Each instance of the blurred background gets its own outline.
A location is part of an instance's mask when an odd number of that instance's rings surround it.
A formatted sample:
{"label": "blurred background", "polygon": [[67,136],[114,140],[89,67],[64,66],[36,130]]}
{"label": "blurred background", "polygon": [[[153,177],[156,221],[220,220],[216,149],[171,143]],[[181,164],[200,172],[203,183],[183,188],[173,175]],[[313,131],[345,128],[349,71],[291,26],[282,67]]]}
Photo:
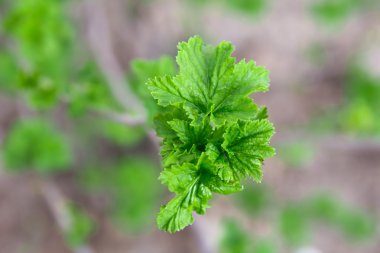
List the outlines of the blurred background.
{"label": "blurred background", "polygon": [[[380,252],[380,3],[375,0],[82,0],[75,1],[44,0],[0,0],[0,253],[133,253],[137,252],[190,253],[376,253]],[[205,216],[196,216],[194,225],[173,235],[157,231],[155,218],[160,206],[172,196],[157,180],[160,170],[159,143],[152,129],[152,116],[157,109],[144,84],[149,77],[176,73],[175,57],[177,43],[196,34],[201,35],[207,43],[216,44],[223,40],[231,41],[236,47],[234,57],[252,59],[271,71],[271,89],[268,93],[252,95],[259,105],[266,105],[277,132],[272,142],[278,154],[265,163],[263,184],[247,181],[243,192],[229,196],[216,196]]]}

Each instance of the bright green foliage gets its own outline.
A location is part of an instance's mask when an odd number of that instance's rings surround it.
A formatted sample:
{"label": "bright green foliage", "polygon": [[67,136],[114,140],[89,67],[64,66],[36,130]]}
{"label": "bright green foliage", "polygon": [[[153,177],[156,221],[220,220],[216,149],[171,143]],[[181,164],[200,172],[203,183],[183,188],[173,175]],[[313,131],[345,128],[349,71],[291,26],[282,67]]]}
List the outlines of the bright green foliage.
{"label": "bright green foliage", "polygon": [[179,74],[175,76],[156,77],[148,82],[148,87],[159,105],[163,107],[155,119],[157,133],[163,140],[161,153],[163,158],[164,170],[160,177],[161,181],[168,186],[170,191],[175,193],[176,197],[166,205],[162,207],[157,220],[159,228],[172,233],[180,230],[193,222],[192,211],[204,214],[213,193],[228,194],[242,190],[241,180],[248,177],[259,183],[262,179],[262,171],[261,167],[264,159],[274,154],[274,149],[268,145],[274,130],[273,126],[266,118],[266,109],[260,108],[247,96],[254,92],[267,91],[269,84],[268,71],[262,67],[258,67],[253,61],[247,62],[243,60],[235,65],[235,58],[230,56],[234,49],[230,42],[222,42],[216,47],[205,45],[200,37],[193,37],[187,42],[179,43],[178,48],[177,62],[179,66]]}
{"label": "bright green foliage", "polygon": [[7,169],[16,171],[21,170],[33,169],[41,173],[45,173],[68,168],[71,164],[73,159],[70,148],[63,135],[62,135],[52,126],[47,122],[37,119],[29,119],[15,123],[5,139],[4,148],[4,156],[5,164]]}
{"label": "bright green foliage", "polygon": [[68,212],[70,216],[70,226],[68,231],[64,235],[65,240],[68,246],[74,249],[79,247],[85,244],[94,230],[95,228],[95,224],[93,220],[84,212],[78,207],[71,203],[66,206]]}
{"label": "bright green foliage", "polygon": [[110,209],[110,214],[114,221],[118,225],[123,229],[129,232],[140,232],[150,227],[154,220],[152,218],[154,215],[155,210],[158,205],[158,200],[161,195],[160,185],[157,181],[157,167],[148,159],[141,157],[136,158],[130,158],[123,161],[115,166],[102,166],[102,169],[91,168],[85,171],[82,177],[84,184],[93,192],[94,190],[104,193],[111,204]]}

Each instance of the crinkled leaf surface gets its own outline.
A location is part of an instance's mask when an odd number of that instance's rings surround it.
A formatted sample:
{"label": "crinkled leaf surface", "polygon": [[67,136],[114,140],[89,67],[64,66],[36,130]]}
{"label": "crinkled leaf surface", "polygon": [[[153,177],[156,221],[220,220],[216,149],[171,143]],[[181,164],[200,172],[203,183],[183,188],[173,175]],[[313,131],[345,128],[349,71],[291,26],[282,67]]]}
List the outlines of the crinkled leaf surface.
{"label": "crinkled leaf surface", "polygon": [[243,60],[237,63],[231,55],[234,49],[230,42],[222,42],[216,47],[205,45],[200,37],[196,36],[178,45],[179,51],[176,60],[179,67],[179,74],[159,76],[149,80],[147,84],[150,91],[159,106],[159,111],[155,118],[155,124],[158,136],[162,137],[161,154],[163,158],[163,170],[160,177],[161,182],[166,185],[176,196],[167,204],[162,207],[157,219],[158,227],[162,230],[173,233],[182,229],[194,222],[193,213],[204,214],[213,193],[226,194],[237,192],[243,189],[241,181],[247,177],[253,178],[257,183],[263,179],[262,165],[265,159],[274,155],[274,149],[268,144],[274,132],[274,127],[267,119],[267,109],[263,107],[258,107],[248,95],[257,92],[263,92],[268,90],[269,84],[268,72],[265,68],[257,66],[253,61],[247,62]]}
{"label": "crinkled leaf surface", "polygon": [[268,90],[269,82],[268,72],[265,68],[257,66],[253,61],[246,62],[244,59],[235,65],[235,58],[231,57],[234,48],[231,43],[226,42],[222,42],[216,47],[205,45],[200,37],[193,37],[187,42],[183,42],[178,45],[179,51],[177,58],[177,62],[179,66],[179,74],[175,76],[171,76],[157,77],[149,81],[148,86],[151,91],[152,96],[157,100],[159,105],[164,106],[173,105],[177,106],[181,104],[193,120],[198,116],[202,118],[207,117],[211,117],[211,123],[218,126],[223,125],[225,121],[236,121],[240,119],[248,120],[254,117],[253,112],[257,110],[257,107],[248,96],[250,93],[261,91],[263,92]]}

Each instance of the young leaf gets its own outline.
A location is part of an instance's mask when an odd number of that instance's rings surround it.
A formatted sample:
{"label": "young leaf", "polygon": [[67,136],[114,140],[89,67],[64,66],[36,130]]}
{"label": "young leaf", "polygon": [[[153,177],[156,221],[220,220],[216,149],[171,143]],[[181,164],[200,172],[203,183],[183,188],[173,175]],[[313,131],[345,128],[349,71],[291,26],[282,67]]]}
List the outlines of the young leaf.
{"label": "young leaf", "polygon": [[179,44],[178,50],[177,62],[179,66],[179,74],[175,77],[170,76],[158,77],[149,81],[148,86],[153,97],[157,100],[159,105],[165,107],[170,105],[183,107],[188,113],[191,119],[195,120],[197,115],[202,118],[210,117],[212,125],[222,126],[226,121],[237,121],[237,119],[247,120],[253,118],[257,108],[248,95],[254,92],[267,91],[269,86],[268,72],[265,68],[256,66],[253,61],[246,63],[244,59],[235,65],[235,58],[231,57],[234,48],[231,43],[225,42],[220,43],[217,47],[208,46],[204,45],[202,39],[198,36],[189,39],[187,43],[183,42]]}
{"label": "young leaf", "polygon": [[234,49],[230,42],[222,42],[216,47],[205,45],[200,37],[196,36],[178,45],[179,52],[176,59],[179,66],[179,74],[175,76],[167,75],[150,79],[147,84],[150,91],[160,107],[155,122],[157,133],[163,140],[161,147],[164,169],[160,177],[163,184],[167,185],[170,191],[176,194],[173,200],[161,208],[157,221],[159,229],[172,233],[183,229],[194,221],[192,213],[204,214],[213,193],[228,194],[242,190],[241,181],[247,177],[252,178],[259,183],[262,178],[262,166],[264,159],[274,155],[274,149],[268,145],[274,131],[273,125],[267,120],[267,111],[265,107],[258,108],[249,97],[250,93],[267,91],[269,84],[268,72],[265,68],[256,66],[253,61],[247,62],[243,60],[236,64],[235,59],[231,55]]}
{"label": "young leaf", "polygon": [[274,130],[273,126],[268,120],[254,120],[256,121],[239,122],[230,126],[224,135],[224,141],[221,146],[224,151],[224,157],[220,159],[226,159],[223,164],[230,164],[227,168],[231,170],[233,175],[238,177],[234,180],[238,180],[248,176],[254,179],[255,181],[260,182],[262,178],[262,173],[261,166],[264,159],[274,155],[274,149],[268,145],[269,141],[273,134]]}

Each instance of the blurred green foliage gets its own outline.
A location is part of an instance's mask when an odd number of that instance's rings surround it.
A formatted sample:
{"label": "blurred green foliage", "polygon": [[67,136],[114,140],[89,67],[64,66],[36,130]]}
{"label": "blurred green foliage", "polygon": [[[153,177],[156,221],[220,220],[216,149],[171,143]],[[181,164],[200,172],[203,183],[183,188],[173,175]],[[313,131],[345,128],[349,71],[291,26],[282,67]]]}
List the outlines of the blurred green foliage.
{"label": "blurred green foliage", "polygon": [[148,112],[149,122],[150,126],[153,126],[153,118],[156,114],[158,110],[158,106],[151,95],[146,85],[145,85],[148,80],[157,76],[174,75],[176,74],[176,66],[174,61],[172,57],[166,56],[154,60],[136,59],[131,62],[131,73],[129,79],[132,87],[134,91],[139,97],[144,104]]}
{"label": "blurred green foliage", "polygon": [[367,240],[373,237],[376,233],[377,222],[372,215],[353,207],[347,205],[337,198],[328,194],[317,194],[299,202],[288,203],[286,207],[282,209],[279,221],[279,226],[282,237],[289,246],[300,246],[309,242],[311,238],[312,226],[317,222],[338,230],[342,232],[349,240],[354,242],[357,241]]}
{"label": "blurred green foliage", "polygon": [[331,24],[332,23],[338,23],[344,21],[352,12],[356,10],[362,6],[364,1],[350,0],[318,0],[313,4],[311,9],[314,16],[319,20],[323,22]]}
{"label": "blurred green foliage", "polygon": [[287,206],[281,211],[279,221],[279,230],[282,237],[287,244],[291,246],[299,246],[306,242],[309,238],[310,230],[307,218],[302,207],[294,205]]}
{"label": "blurred green foliage", "polygon": [[245,15],[252,16],[256,16],[263,13],[263,12],[266,8],[268,4],[269,0],[221,0],[223,1],[217,0],[187,0],[189,3],[197,5],[197,7],[201,6],[210,5],[220,5],[226,9],[230,11],[238,12],[239,13]]}
{"label": "blurred green foliage", "polygon": [[108,119],[98,119],[97,122],[98,133],[109,140],[118,145],[127,146],[131,146],[136,145],[146,136],[146,132],[144,128],[136,126],[137,127],[128,126],[124,124],[112,121]]}
{"label": "blurred green foliage", "polygon": [[345,100],[346,106],[343,110],[342,115],[341,128],[347,132],[362,135],[380,135],[380,78],[369,73],[357,64],[353,64],[348,70],[345,89],[346,91],[346,98]]}
{"label": "blurred green foliage", "polygon": [[70,228],[64,235],[65,241],[69,247],[74,249],[86,244],[89,238],[95,229],[95,222],[83,211],[73,203],[70,203],[66,206],[69,213],[70,221]]}
{"label": "blurred green foliage", "polygon": [[16,63],[14,59],[8,52],[4,50],[4,51],[0,50],[0,91],[14,92],[16,83],[18,82],[17,75],[18,71],[19,71]]}
{"label": "blurred green foliage", "polygon": [[220,252],[223,253],[276,253],[277,251],[276,245],[272,241],[254,238],[243,228],[239,222],[235,220],[230,218],[223,221],[223,232],[222,237],[219,244]]}
{"label": "blurred green foliage", "polygon": [[45,109],[50,108],[55,105],[58,100],[59,92],[58,90],[59,88],[51,79],[45,76],[40,75],[40,74],[35,72],[29,74],[25,73],[21,73],[18,84],[21,90],[25,93],[27,100],[29,106],[33,108],[40,109]]}
{"label": "blurred green foliage", "polygon": [[254,242],[253,249],[253,253],[274,253],[278,252],[276,245],[274,244],[272,240],[262,240]]}
{"label": "blurred green foliage", "polygon": [[6,137],[4,145],[4,159],[7,170],[18,171],[32,169],[42,173],[55,172],[53,171],[65,169],[71,166],[73,159],[69,144],[63,135],[62,135],[48,122],[38,119],[25,119],[14,124]]}
{"label": "blurred green foliage", "polygon": [[235,221],[231,219],[224,221],[224,233],[220,243],[220,252],[223,253],[248,253],[249,251],[250,244],[250,240],[249,236],[246,231],[243,230],[239,224]]}
{"label": "blurred green foliage", "polygon": [[339,229],[347,236],[352,240],[361,240],[369,238],[373,236],[376,232],[376,222],[374,218],[370,215],[366,214],[361,210],[350,207],[327,194],[320,194],[307,201],[308,203],[307,209],[309,214],[311,218],[325,222]]}
{"label": "blurred green foliage", "polygon": [[77,52],[82,51],[80,38],[76,35],[77,31],[66,14],[69,1],[49,0],[15,0],[10,3],[4,16],[4,25],[3,30],[6,48],[0,55],[0,66],[6,70],[4,74],[0,76],[0,87],[4,87],[9,90],[19,89],[24,95],[31,107],[37,109],[50,109],[59,102],[67,103],[69,107],[69,113],[74,116],[82,115],[89,110],[96,110],[108,108],[119,110],[120,108],[115,101],[103,76],[95,64],[87,60],[79,59]]}
{"label": "blurred green foliage", "polygon": [[15,0],[11,2],[12,6],[7,14],[4,23],[5,31],[12,35],[12,39],[16,40],[16,44],[20,49],[20,55],[26,57],[33,71],[40,71],[47,75],[60,80],[65,80],[70,66],[70,59],[73,55],[71,52],[74,42],[74,33],[70,23],[65,15],[65,2],[58,0]]}
{"label": "blurred green foliage", "polygon": [[75,79],[68,85],[66,94],[69,106],[69,111],[70,115],[75,116],[82,116],[90,110],[100,111],[105,110],[113,109],[117,111],[121,110],[120,105],[117,104],[103,75],[94,62],[87,62],[83,64],[76,74]]}
{"label": "blurred green foliage", "polygon": [[[307,127],[310,130],[317,133],[328,134],[335,132],[341,132],[359,137],[380,136],[380,78],[371,73],[360,64],[354,61],[355,62],[349,64],[343,81],[343,101],[341,105],[333,107],[326,108],[323,112],[318,115],[313,116]],[[279,151],[280,157],[281,155],[281,151]]]}
{"label": "blurred green foliage", "polygon": [[236,10],[242,13],[253,15],[257,15],[261,13],[265,8],[267,3],[267,0],[223,0],[226,4],[226,6],[233,10]]}
{"label": "blurred green foliage", "polygon": [[4,51],[1,56],[3,65],[7,71],[0,78],[0,86],[5,86],[14,92],[17,88],[24,92],[28,103],[32,107],[38,109],[44,109],[52,107],[58,100],[59,93],[67,82],[72,55],[72,47],[74,39],[74,34],[67,19],[64,14],[63,2],[54,0],[16,0],[8,3],[5,14],[2,18],[2,36],[4,36]]}
{"label": "blurred green foliage", "polygon": [[[298,201],[284,201],[274,200],[270,197],[269,190],[265,187],[254,185],[254,187],[250,187],[236,196],[238,205],[256,220],[270,220],[275,221],[274,228],[277,228],[268,236],[281,238],[281,240],[271,244],[267,245],[263,239],[257,240],[255,232],[251,235],[247,234],[235,221],[228,221],[224,226],[226,231],[224,236],[230,240],[223,240],[237,246],[236,252],[254,252],[251,247],[264,250],[256,252],[276,252],[277,243],[283,243],[291,248],[296,248],[310,243],[313,237],[313,232],[315,228],[314,224],[322,224],[327,227],[340,231],[349,241],[353,242],[369,240],[375,236],[378,222],[371,214],[367,213],[359,208],[352,207],[344,203],[338,198],[329,194],[319,193]],[[234,238],[239,236],[242,232],[244,235],[241,241]],[[234,252],[232,246],[226,247],[227,252]],[[224,247],[222,241],[220,247]],[[247,243],[247,236],[249,243]]]}
{"label": "blurred green foliage", "polygon": [[261,214],[265,211],[268,206],[272,204],[272,198],[271,194],[269,190],[265,185],[260,184],[249,184],[244,187],[244,191],[239,192],[234,195],[236,202],[249,214],[255,216]]}
{"label": "blurred green foliage", "polygon": [[313,146],[311,144],[301,140],[299,140],[295,142],[286,142],[279,145],[278,145],[277,149],[277,153],[281,160],[284,161],[287,166],[291,168],[300,168],[306,165],[313,159],[315,151],[314,150]]}
{"label": "blurred green foliage", "polygon": [[161,187],[157,180],[158,175],[158,171],[155,165],[145,157],[137,157],[127,159],[114,166],[106,166],[102,169],[91,168],[84,171],[81,182],[88,189],[92,191],[104,192],[111,200],[110,214],[116,225],[129,232],[142,232],[147,229],[150,225],[154,223],[154,214],[158,211],[161,194]]}
{"label": "blurred green foliage", "polygon": [[[297,202],[286,202],[281,206],[267,206],[266,210],[272,210],[271,219],[278,222],[278,229],[266,236],[272,237],[276,237],[280,236],[281,241],[275,241],[258,237],[254,231],[251,235],[235,220],[229,219],[223,222],[224,232],[220,242],[220,248],[222,253],[272,253],[277,252],[277,249],[283,241],[289,248],[296,248],[310,243],[313,235],[314,223],[322,224],[341,231],[347,238],[353,242],[367,240],[373,237],[376,233],[377,222],[374,217],[356,208],[350,207],[337,198],[333,196],[325,194],[318,194]],[[261,217],[255,217],[255,219],[261,219]]]}

